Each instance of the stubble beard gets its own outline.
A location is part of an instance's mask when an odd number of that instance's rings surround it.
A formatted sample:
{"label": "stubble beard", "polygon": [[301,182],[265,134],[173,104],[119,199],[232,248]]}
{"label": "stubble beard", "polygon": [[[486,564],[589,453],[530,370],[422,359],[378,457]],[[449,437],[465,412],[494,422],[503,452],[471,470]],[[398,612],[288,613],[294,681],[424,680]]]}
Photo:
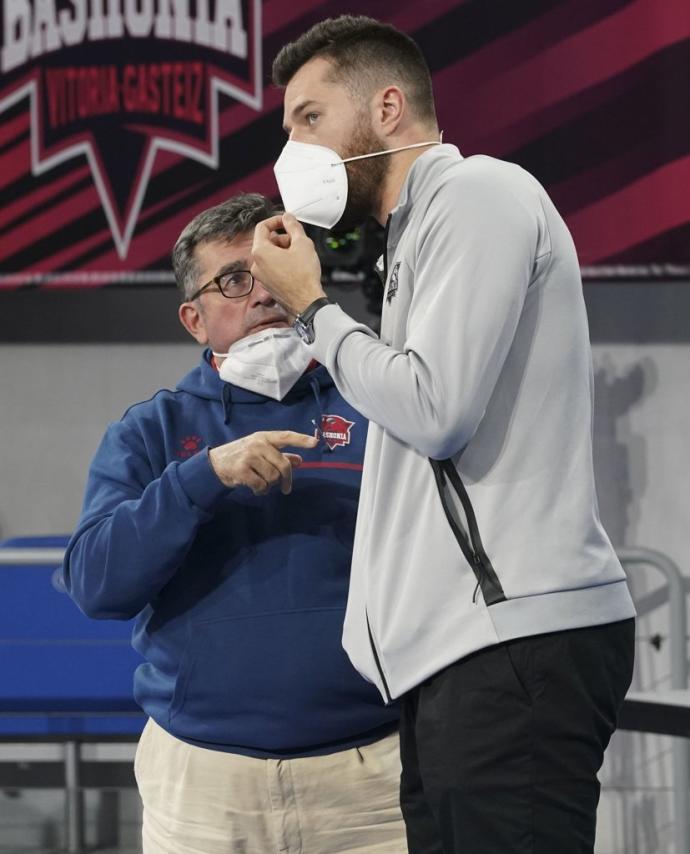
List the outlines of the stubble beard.
{"label": "stubble beard", "polygon": [[[374,216],[378,208],[385,179],[390,167],[390,158],[386,155],[354,161],[345,164],[348,180],[348,196],[344,212],[334,229],[340,231],[360,225],[370,216]],[[360,119],[342,153],[343,159],[382,150],[383,146],[381,141],[374,133],[369,119],[367,115]]]}

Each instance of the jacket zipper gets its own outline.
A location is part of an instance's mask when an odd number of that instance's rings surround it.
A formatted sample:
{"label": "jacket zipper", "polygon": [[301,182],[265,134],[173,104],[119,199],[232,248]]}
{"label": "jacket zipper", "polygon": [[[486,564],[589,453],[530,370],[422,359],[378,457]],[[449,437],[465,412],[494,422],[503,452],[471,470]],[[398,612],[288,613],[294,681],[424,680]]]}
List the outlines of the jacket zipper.
{"label": "jacket zipper", "polygon": [[387,243],[392,215],[389,214],[385,225],[383,239],[383,282],[384,298],[386,297],[386,293],[388,282],[388,271],[387,248]]}
{"label": "jacket zipper", "polygon": [[[481,589],[485,604],[489,606],[505,600],[506,597],[499,579],[484,548],[471,502],[457,470],[450,459],[430,461],[435,476],[438,491],[447,520],[456,539],[477,580],[477,587],[471,600],[476,603],[477,589]],[[459,498],[466,517],[469,536],[452,514],[446,494],[446,477],[455,491]]]}
{"label": "jacket zipper", "polygon": [[[391,703],[392,701],[386,678],[383,672],[370,624],[367,610],[365,609],[365,614],[369,639],[371,650],[380,679],[383,686],[387,705]],[[387,243],[391,218],[391,214],[389,214],[385,226],[383,240],[383,280],[382,284],[384,293],[384,299],[388,281]]]}
{"label": "jacket zipper", "polygon": [[392,703],[392,700],[386,679],[383,673],[370,625],[368,613],[365,607],[365,614],[370,644],[375,663],[384,689],[386,701],[386,705]]}

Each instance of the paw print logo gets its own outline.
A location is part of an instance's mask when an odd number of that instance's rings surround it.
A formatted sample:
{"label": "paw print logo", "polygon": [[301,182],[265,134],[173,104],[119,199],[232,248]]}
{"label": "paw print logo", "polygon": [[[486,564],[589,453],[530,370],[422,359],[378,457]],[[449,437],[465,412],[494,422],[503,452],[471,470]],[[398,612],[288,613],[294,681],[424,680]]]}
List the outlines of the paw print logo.
{"label": "paw print logo", "polygon": [[203,447],[203,441],[200,436],[192,435],[183,437],[178,448],[177,456],[181,459],[186,459],[197,453]]}

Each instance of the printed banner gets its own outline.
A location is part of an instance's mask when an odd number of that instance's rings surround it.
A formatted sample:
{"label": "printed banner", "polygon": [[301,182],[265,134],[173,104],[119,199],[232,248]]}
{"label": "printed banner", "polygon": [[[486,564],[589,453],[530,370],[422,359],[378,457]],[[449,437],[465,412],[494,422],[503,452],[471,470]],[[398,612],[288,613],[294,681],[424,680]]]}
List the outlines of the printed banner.
{"label": "printed banner", "polygon": [[281,93],[270,84],[270,66],[278,49],[320,19],[342,13],[373,14],[413,35],[431,66],[443,140],[457,145],[465,156],[484,153],[516,162],[534,174],[547,188],[573,233],[586,277],[689,277],[690,261],[690,118],[685,106],[690,55],[690,4],[685,0],[469,0],[465,2],[322,2],[310,0],[2,0],[0,47],[0,289],[27,286],[64,287],[173,282],[168,255],[179,232],[196,213],[242,190],[278,194],[271,168],[284,143]]}

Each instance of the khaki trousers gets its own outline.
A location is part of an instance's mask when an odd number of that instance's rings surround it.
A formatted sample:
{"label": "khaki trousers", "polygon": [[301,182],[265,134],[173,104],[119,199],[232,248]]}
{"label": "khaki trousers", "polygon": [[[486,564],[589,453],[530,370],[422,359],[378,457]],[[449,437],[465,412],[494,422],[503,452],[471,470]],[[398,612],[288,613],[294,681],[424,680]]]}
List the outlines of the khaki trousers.
{"label": "khaki trousers", "polygon": [[374,854],[406,854],[405,826],[399,806],[400,758],[397,733],[366,746],[323,756],[280,760],[254,758],[192,746],[170,735],[150,719],[141,736],[135,759],[135,774],[143,804],[143,854],[335,854],[339,852],[370,852]]}

